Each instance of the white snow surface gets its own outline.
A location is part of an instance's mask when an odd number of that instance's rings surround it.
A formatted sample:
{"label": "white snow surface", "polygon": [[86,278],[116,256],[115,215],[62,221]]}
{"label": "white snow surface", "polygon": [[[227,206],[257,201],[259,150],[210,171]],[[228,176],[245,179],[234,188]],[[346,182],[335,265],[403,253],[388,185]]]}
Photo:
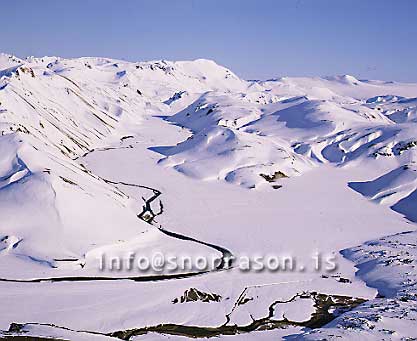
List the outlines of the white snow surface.
{"label": "white snow surface", "polygon": [[[171,324],[221,330],[220,326],[249,326],[254,320],[295,321],[270,331],[266,325],[248,333],[229,335],[220,331],[216,336],[227,339],[330,339],[337,336],[348,339],[397,339],[415,337],[416,232],[417,213],[417,84],[362,80],[349,75],[320,78],[283,78],[265,81],[246,81],[211,60],[131,62],[102,58],[33,57],[22,59],[6,54],[0,54],[0,234],[0,328],[5,336],[12,322],[20,324],[24,335],[68,339],[118,339],[114,332]],[[293,256],[305,271],[241,271],[236,263],[231,269],[217,271],[212,265],[202,274],[197,269],[141,273],[137,270],[100,271],[99,255],[122,258],[132,252],[151,259],[154,254],[214,258],[226,251],[238,257],[261,255]],[[368,301],[315,329],[300,325],[314,316],[317,307],[312,299],[297,297],[314,293],[360,298]],[[172,303],[190,288],[220,296],[219,301]],[[311,269],[315,253],[336,259],[337,267],[334,273]],[[151,330],[130,338],[135,340],[184,339],[186,335]],[[138,218],[146,202],[156,191],[161,194],[150,204],[153,212],[160,211],[151,224]]]}

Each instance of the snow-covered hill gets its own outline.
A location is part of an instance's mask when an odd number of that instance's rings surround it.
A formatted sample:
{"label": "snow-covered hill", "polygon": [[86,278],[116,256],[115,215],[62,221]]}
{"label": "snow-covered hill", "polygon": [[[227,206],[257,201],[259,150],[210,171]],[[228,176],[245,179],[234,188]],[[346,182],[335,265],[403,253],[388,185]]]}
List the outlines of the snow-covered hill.
{"label": "snow-covered hill", "polygon": [[[131,62],[102,58],[67,59],[52,57],[22,59],[5,54],[0,54],[0,211],[2,218],[0,230],[0,285],[4,304],[0,316],[0,329],[7,330],[11,323],[32,324],[18,327],[34,335],[69,337],[66,332],[88,339],[80,330],[101,333],[95,337],[112,338],[146,334],[145,338],[160,337],[160,333],[190,336],[232,335],[250,331],[259,338],[271,336],[270,332],[260,333],[259,329],[273,329],[273,335],[304,335],[302,327],[324,327],[326,319],[317,321],[313,318],[323,309],[320,302],[325,296],[350,304],[375,297],[377,291],[366,286],[368,276],[354,277],[354,264],[339,255],[337,273],[329,276],[322,271],[270,272],[242,274],[236,265],[227,271],[227,256],[266,254],[291,255],[307,263],[314,252],[333,255],[369,240],[414,229],[417,221],[417,84],[361,80],[349,75],[321,78],[283,78],[265,81],[244,81],[229,70],[210,60]],[[166,255],[183,255],[224,260],[205,269],[159,270],[144,274],[125,269],[118,271],[99,270],[100,255],[122,258],[132,252],[151,259],[156,251]],[[189,302],[173,305],[173,301],[187,300],[190,291],[195,297],[214,298],[212,302]],[[414,233],[403,235],[410,244],[416,243]],[[378,268],[378,275],[385,276],[385,271]],[[48,291],[48,300],[39,300]]]}

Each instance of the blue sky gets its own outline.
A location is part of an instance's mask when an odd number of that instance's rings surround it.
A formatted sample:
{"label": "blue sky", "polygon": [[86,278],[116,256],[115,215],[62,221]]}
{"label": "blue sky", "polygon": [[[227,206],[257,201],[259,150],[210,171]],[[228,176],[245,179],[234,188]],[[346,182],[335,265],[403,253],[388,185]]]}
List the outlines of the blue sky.
{"label": "blue sky", "polygon": [[88,56],[105,56],[135,61],[160,59],[175,60],[208,58],[228,67],[245,79],[264,79],[282,76],[352,74],[360,78],[406,81],[417,81],[417,1],[411,0],[337,0],[252,0],[161,0],[157,1],[101,0],[74,0],[68,1],[46,0],[1,0],[0,5],[1,16],[0,51],[21,56],[59,55],[65,57]]}

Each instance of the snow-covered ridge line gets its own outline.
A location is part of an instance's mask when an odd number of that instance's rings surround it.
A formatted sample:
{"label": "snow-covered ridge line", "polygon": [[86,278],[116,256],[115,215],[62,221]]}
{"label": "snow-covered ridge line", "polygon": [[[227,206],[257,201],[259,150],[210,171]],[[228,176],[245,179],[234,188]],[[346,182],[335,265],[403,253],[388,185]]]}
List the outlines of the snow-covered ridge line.
{"label": "snow-covered ridge line", "polygon": [[[66,59],[50,57],[22,60],[3,54],[0,59],[1,70],[8,70],[2,74],[3,87],[0,91],[1,134],[0,147],[3,151],[3,162],[0,169],[2,182],[0,197],[4,203],[0,210],[10,217],[7,228],[2,231],[2,240],[8,242],[4,252],[7,259],[16,257],[28,261],[29,268],[31,263],[44,265],[52,271],[56,268],[55,259],[86,259],[92,250],[91,244],[99,246],[114,243],[123,238],[130,239],[149,229],[136,219],[136,212],[128,207],[137,205],[134,201],[111,184],[107,184],[77,161],[79,157],[94,149],[120,144],[133,126],[141,124],[142,120],[167,106],[161,102],[188,84],[188,88],[198,87],[206,91],[218,86],[216,73],[232,84],[243,83],[227,70],[210,61],[182,62],[129,63],[97,58]],[[35,213],[28,225],[24,215],[15,220],[10,213],[16,210],[25,210]],[[22,271],[22,277],[17,274],[17,278],[34,278],[39,277],[19,267]],[[95,239],[95,230],[99,228],[101,232],[99,240]],[[123,225],[124,232],[115,230],[116,225]],[[72,266],[76,268],[86,262],[74,262]],[[32,196],[36,201],[25,201],[25,196]],[[19,200],[9,200],[16,196]],[[159,235],[154,231],[149,235]],[[90,218],[91,211],[95,219]]]}

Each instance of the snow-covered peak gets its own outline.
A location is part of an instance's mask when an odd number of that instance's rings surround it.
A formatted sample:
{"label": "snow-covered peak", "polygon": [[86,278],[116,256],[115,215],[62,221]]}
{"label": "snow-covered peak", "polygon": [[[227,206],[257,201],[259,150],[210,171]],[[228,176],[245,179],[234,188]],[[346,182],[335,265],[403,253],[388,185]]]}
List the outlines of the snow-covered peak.
{"label": "snow-covered peak", "polygon": [[13,67],[17,65],[23,64],[23,60],[10,54],[0,53],[0,71],[6,69]]}
{"label": "snow-covered peak", "polygon": [[358,85],[360,82],[357,78],[351,75],[349,75],[345,74],[347,75],[329,76],[324,78],[331,81],[341,82],[340,83],[351,85]]}

